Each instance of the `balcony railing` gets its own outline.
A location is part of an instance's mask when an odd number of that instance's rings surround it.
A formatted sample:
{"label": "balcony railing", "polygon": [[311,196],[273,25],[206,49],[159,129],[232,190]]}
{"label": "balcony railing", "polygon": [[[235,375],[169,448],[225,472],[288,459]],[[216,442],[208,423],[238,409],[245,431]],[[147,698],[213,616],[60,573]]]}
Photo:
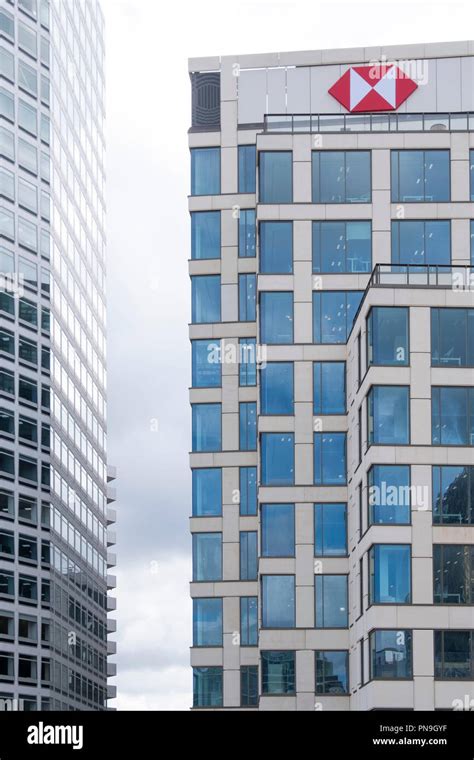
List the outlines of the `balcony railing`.
{"label": "balcony railing", "polygon": [[446,288],[458,291],[470,291],[474,294],[474,266],[471,270],[470,266],[445,266],[441,265],[425,266],[414,265],[376,264],[367,287],[409,287],[424,288],[435,287]]}
{"label": "balcony railing", "polygon": [[474,112],[455,112],[453,113],[402,113],[336,114],[264,115],[264,133],[343,133],[366,132],[427,132],[474,131]]}

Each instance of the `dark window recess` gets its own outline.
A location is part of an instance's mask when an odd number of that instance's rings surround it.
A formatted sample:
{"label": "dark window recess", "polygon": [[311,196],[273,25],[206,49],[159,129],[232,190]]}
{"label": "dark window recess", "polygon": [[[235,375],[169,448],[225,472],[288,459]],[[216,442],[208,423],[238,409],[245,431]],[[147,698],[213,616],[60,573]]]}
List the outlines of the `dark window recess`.
{"label": "dark window recess", "polygon": [[220,129],[220,73],[191,73],[192,95],[192,127],[201,128],[213,128]]}

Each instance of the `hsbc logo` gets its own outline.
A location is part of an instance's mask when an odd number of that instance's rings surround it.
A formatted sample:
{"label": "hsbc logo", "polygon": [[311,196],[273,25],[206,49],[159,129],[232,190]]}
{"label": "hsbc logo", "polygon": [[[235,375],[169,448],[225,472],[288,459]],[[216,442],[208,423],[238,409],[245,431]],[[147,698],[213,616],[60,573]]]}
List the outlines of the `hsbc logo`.
{"label": "hsbc logo", "polygon": [[418,84],[406,74],[395,64],[378,64],[367,66],[350,67],[328,91],[333,97],[350,112],[394,111],[418,88]]}

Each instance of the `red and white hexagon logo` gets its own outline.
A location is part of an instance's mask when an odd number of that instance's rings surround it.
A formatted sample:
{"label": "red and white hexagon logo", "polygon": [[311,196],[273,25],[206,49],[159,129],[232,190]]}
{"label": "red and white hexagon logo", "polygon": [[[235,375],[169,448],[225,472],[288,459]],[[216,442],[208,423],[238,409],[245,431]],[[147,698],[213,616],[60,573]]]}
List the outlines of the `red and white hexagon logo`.
{"label": "red and white hexagon logo", "polygon": [[329,93],[350,112],[395,111],[419,86],[395,64],[380,65],[358,66],[349,68],[337,82],[329,89]]}

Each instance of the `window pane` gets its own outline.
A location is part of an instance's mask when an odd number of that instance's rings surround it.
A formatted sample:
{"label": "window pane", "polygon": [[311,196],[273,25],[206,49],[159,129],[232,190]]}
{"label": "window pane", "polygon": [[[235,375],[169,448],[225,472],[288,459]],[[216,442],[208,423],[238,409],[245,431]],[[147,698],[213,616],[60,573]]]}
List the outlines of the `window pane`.
{"label": "window pane", "polygon": [[433,467],[433,523],[438,524],[450,524],[458,525],[474,523],[474,467],[452,466],[444,466],[442,467]]}
{"label": "window pane", "polygon": [[399,202],[446,202],[450,200],[450,154],[448,150],[421,151],[405,150],[403,151],[392,151],[392,202]]}
{"label": "window pane", "polygon": [[222,646],[223,642],[223,632],[222,599],[214,598],[205,599],[201,598],[193,600],[193,647],[206,646]]}
{"label": "window pane", "polygon": [[196,668],[193,668],[193,707],[221,707],[223,703],[223,669],[220,667],[206,667]]}
{"label": "window pane", "polygon": [[261,203],[271,203],[275,204],[286,203],[291,203],[293,198],[292,179],[292,152],[274,152],[262,151],[259,157],[260,171],[259,198]]}
{"label": "window pane", "polygon": [[253,259],[256,255],[256,214],[255,210],[241,210],[239,218],[239,257],[243,258],[248,257]]}
{"label": "window pane", "polygon": [[369,395],[369,443],[374,444],[393,444],[397,445],[408,444],[410,436],[409,429],[409,388],[394,386],[373,386]]}
{"label": "window pane", "polygon": [[195,404],[192,408],[193,434],[193,452],[209,452],[221,450],[221,404]]}
{"label": "window pane", "polygon": [[344,414],[346,410],[346,368],[344,362],[316,362],[313,366],[314,394],[314,414],[324,414],[329,415]]}
{"label": "window pane", "polygon": [[347,628],[348,622],[347,575],[315,575],[315,594],[316,628]]}
{"label": "window pane", "polygon": [[222,367],[220,353],[221,349],[219,341],[199,340],[197,341],[192,341],[192,384],[194,388],[207,387],[221,387],[221,381]]}
{"label": "window pane", "polygon": [[295,693],[295,651],[264,651],[261,653],[262,663],[262,692],[269,695],[276,694],[291,694]]}
{"label": "window pane", "polygon": [[258,682],[258,666],[241,666],[240,670],[241,680],[241,707],[258,706],[259,699]]}
{"label": "window pane", "polygon": [[446,679],[461,679],[472,680],[474,671],[473,635],[472,631],[434,631],[434,638],[435,660],[435,678]]}
{"label": "window pane", "polygon": [[221,468],[210,468],[193,470],[192,475],[192,485],[193,517],[218,516],[222,514],[222,472]]}
{"label": "window pane", "polygon": [[292,222],[262,222],[260,225],[260,272],[266,274],[291,274],[293,271],[293,226]]}
{"label": "window pane", "polygon": [[240,533],[240,580],[257,580],[257,531],[245,531]]}
{"label": "window pane", "polygon": [[322,292],[318,291],[313,293],[313,342],[317,344],[342,344],[346,342],[352,328],[353,322],[363,296],[363,292],[353,291],[330,291]]}
{"label": "window pane", "polygon": [[243,274],[239,276],[239,321],[256,321],[256,275],[252,274]]}
{"label": "window pane", "polygon": [[416,266],[451,265],[451,238],[449,221],[402,221],[400,222],[392,222],[392,264]]}
{"label": "window pane", "polygon": [[192,277],[192,321],[197,324],[204,323],[220,322],[221,318],[221,297],[220,276],[204,276]]}
{"label": "window pane", "polygon": [[327,433],[318,433],[314,434],[314,483],[317,485],[344,485],[347,479],[346,466],[346,433]]}
{"label": "window pane", "polygon": [[435,545],[433,558],[434,576],[434,604],[472,604],[474,600],[474,579],[473,556],[474,547],[470,545],[451,545]]}
{"label": "window pane", "polygon": [[239,146],[238,150],[239,170],[239,193],[256,193],[256,146],[251,145],[249,146]]}
{"label": "window pane", "polygon": [[260,375],[261,383],[261,414],[266,415],[294,415],[294,370],[292,362],[278,362],[276,363],[268,363],[262,367]]}
{"label": "window pane", "polygon": [[261,342],[264,344],[293,344],[293,293],[285,292],[265,292],[260,295]]}
{"label": "window pane", "polygon": [[221,219],[220,212],[201,212],[193,213],[191,217],[192,221],[192,259],[219,259],[221,256]]}
{"label": "window pane", "polygon": [[239,447],[241,451],[255,451],[257,448],[257,410],[256,403],[252,402],[239,403]]}
{"label": "window pane", "polygon": [[191,150],[191,195],[216,195],[220,194],[220,148],[197,148]]}
{"label": "window pane", "polygon": [[441,308],[443,309],[431,309],[432,360],[433,366],[459,367],[474,366],[474,309]]}
{"label": "window pane", "polygon": [[312,153],[312,173],[313,203],[351,203],[370,202],[371,194],[371,182],[370,151],[322,151]]}
{"label": "window pane", "polygon": [[295,576],[291,575],[269,575],[262,577],[262,624],[264,628],[293,628],[295,625]]}
{"label": "window pane", "polygon": [[316,694],[344,694],[348,693],[348,652],[344,651],[316,651]]}
{"label": "window pane", "polygon": [[411,602],[411,547],[407,545],[376,545],[371,548],[369,553],[371,570],[370,599],[371,603],[380,604],[407,604]]}
{"label": "window pane", "polygon": [[434,445],[472,445],[474,440],[474,390],[466,387],[460,388],[453,387],[445,388],[432,387],[432,441]]}
{"label": "window pane", "polygon": [[406,465],[375,465],[370,469],[368,478],[369,490],[368,496],[370,520],[370,524],[410,524],[410,467]]}
{"label": "window pane", "polygon": [[240,488],[240,513],[242,516],[247,515],[257,515],[257,467],[242,467],[239,474]]}
{"label": "window pane", "polygon": [[258,642],[258,597],[240,597],[240,628],[241,638],[240,642],[242,646],[256,646]]}
{"label": "window pane", "polygon": [[193,581],[218,581],[222,579],[222,533],[193,533]]}
{"label": "window pane", "polygon": [[256,339],[250,338],[239,340],[239,387],[257,386],[257,350]]}
{"label": "window pane", "polygon": [[412,631],[379,630],[370,633],[371,667],[371,676],[375,679],[397,679],[401,678],[412,679]]}
{"label": "window pane", "polygon": [[315,556],[343,556],[347,554],[347,505],[344,503],[320,503],[314,505],[314,512]]}
{"label": "window pane", "polygon": [[409,364],[409,316],[407,308],[373,307],[367,320],[368,340],[368,365],[391,366],[403,366]]}
{"label": "window pane", "polygon": [[262,485],[292,485],[294,482],[294,435],[285,433],[263,433],[261,437],[262,441],[261,446],[262,468]]}
{"label": "window pane", "polygon": [[261,508],[262,554],[265,557],[293,557],[295,554],[295,525],[294,504],[263,504]]}

